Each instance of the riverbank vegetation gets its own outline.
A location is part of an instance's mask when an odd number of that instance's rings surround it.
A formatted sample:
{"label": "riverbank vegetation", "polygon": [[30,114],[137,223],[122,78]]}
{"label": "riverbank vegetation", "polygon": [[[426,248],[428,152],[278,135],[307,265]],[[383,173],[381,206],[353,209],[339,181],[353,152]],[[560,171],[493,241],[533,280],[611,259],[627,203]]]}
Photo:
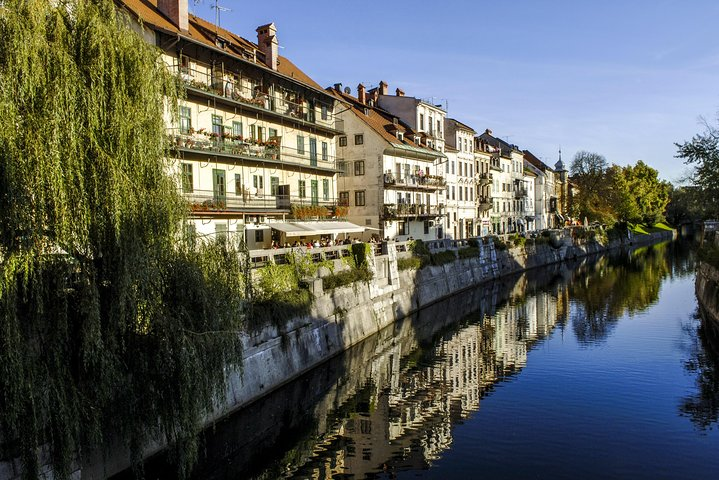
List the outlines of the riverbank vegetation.
{"label": "riverbank vegetation", "polygon": [[0,14],[0,236],[0,459],[21,458],[24,478],[39,478],[38,451],[48,451],[55,478],[68,478],[74,463],[90,452],[109,453],[103,445],[126,446],[137,463],[149,441],[166,441],[177,456],[181,477],[197,455],[196,434],[215,397],[225,392],[225,372],[242,361],[238,330],[244,327],[248,271],[239,261],[238,247],[227,242],[197,243],[182,235],[187,210],[168,171],[164,116],[166,105],[173,109],[182,93],[155,49],[127,26],[127,21],[110,0],[48,2],[44,0],[6,0]]}
{"label": "riverbank vegetation", "polygon": [[627,222],[653,224],[664,220],[664,216],[672,186],[669,182],[659,180],[657,171],[641,161],[629,166],[610,165],[604,156],[592,152],[580,151],[575,156],[570,165],[570,174],[572,181],[577,187],[574,195],[571,216],[587,219],[610,225],[616,222]]}

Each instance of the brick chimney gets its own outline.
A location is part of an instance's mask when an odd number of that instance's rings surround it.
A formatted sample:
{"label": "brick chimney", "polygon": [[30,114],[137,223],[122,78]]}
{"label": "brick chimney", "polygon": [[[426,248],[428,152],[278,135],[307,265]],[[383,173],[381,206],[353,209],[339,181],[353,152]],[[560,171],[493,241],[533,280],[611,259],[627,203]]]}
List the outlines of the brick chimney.
{"label": "brick chimney", "polygon": [[359,102],[363,104],[366,104],[366,90],[365,86],[361,83],[357,85],[357,97]]}
{"label": "brick chimney", "polygon": [[380,81],[379,86],[379,95],[387,95],[388,93],[388,85],[386,82],[382,81]]}
{"label": "brick chimney", "polygon": [[257,33],[257,42],[259,49],[265,56],[265,64],[270,68],[277,71],[278,59],[278,42],[276,34],[276,28],[273,22],[259,27],[256,29]]}
{"label": "brick chimney", "polygon": [[396,96],[401,97],[405,95],[405,92],[399,88],[397,88],[396,91]]}
{"label": "brick chimney", "polygon": [[188,0],[157,0],[157,8],[167,17],[183,32],[189,32],[188,7]]}

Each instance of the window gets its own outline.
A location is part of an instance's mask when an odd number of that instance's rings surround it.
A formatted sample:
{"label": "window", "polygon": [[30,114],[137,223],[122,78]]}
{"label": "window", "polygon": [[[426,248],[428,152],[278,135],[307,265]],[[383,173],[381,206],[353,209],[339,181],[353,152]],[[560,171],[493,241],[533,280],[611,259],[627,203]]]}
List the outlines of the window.
{"label": "window", "polygon": [[243,190],[242,186],[242,182],[241,175],[236,173],[234,176],[235,188],[235,194],[239,196],[240,195],[242,194],[242,190]]}
{"label": "window", "polygon": [[321,108],[321,119],[323,120],[327,120],[328,118],[328,108],[326,105],[322,105]]}
{"label": "window", "polygon": [[429,221],[424,221],[424,234],[429,234]]}
{"label": "window", "polygon": [[362,145],[363,143],[363,134],[356,134],[355,137],[355,145]]}
{"label": "window", "polygon": [[255,232],[255,242],[258,243],[262,243],[264,240],[264,230],[258,229],[256,229]]}
{"label": "window", "polygon": [[[437,132],[436,130],[437,136],[441,136],[441,124],[440,120],[437,120],[436,124],[437,126]],[[465,146],[465,151],[466,149],[466,144]],[[466,143],[466,140],[465,141]]]}
{"label": "window", "polygon": [[340,137],[339,138],[339,146],[342,147],[347,146],[347,138],[346,136],[342,136]]}
{"label": "window", "polygon": [[256,126],[254,125],[250,125],[250,137],[252,140],[256,140],[257,136],[256,135]]}
{"label": "window", "polygon": [[270,177],[270,194],[274,196],[278,194],[279,182],[279,178],[277,177]]}
{"label": "window", "polygon": [[347,175],[347,162],[343,161],[339,161],[341,162],[337,162],[338,176],[341,177],[346,177]]}
{"label": "window", "polygon": [[263,142],[265,140],[264,135],[264,127],[257,126],[257,139],[259,142]]}
{"label": "window", "polygon": [[328,199],[329,201],[329,179],[323,179],[322,182],[322,190],[323,200],[327,201]]}
{"label": "window", "polygon": [[188,163],[182,163],[182,193],[193,193],[193,171],[192,164]]}
{"label": "window", "polygon": [[453,160],[451,163],[451,173],[454,174],[455,174],[455,163]]}
{"label": "window", "polygon": [[420,113],[419,118],[419,130],[422,131],[424,130],[424,114]]}
{"label": "window", "polygon": [[300,155],[304,155],[304,137],[299,135],[297,137],[297,154]]}
{"label": "window", "polygon": [[[466,200],[469,200],[468,193],[468,187],[465,186],[464,189],[464,196]],[[461,191],[460,193],[460,200],[461,198]]]}
{"label": "window", "polygon": [[365,206],[365,193],[364,189],[359,191],[355,191],[355,206]]}
{"label": "window", "polygon": [[234,121],[233,120],[232,127],[232,132],[233,136],[243,136],[243,126],[242,122]]}
{"label": "window", "polygon": [[313,166],[317,166],[317,140],[314,138],[310,138],[309,141],[309,147],[310,165]]}
{"label": "window", "polygon": [[349,206],[349,191],[341,191],[343,192],[339,192],[339,199],[338,204],[341,206]]}
{"label": "window", "polygon": [[270,139],[278,136],[278,132],[277,129],[273,128],[269,128],[268,131],[268,139]]}
{"label": "window", "polygon": [[257,189],[256,190],[257,195],[261,195],[262,194],[264,189],[263,182],[263,176],[257,175],[253,175],[253,187]]}
{"label": "window", "polygon": [[321,145],[321,157],[322,161],[328,161],[328,146],[327,142],[322,142]]}
{"label": "window", "polygon": [[191,118],[191,111],[190,107],[180,106],[180,134],[189,134],[192,127]]}
{"label": "window", "polygon": [[455,186],[452,186],[451,189],[451,193],[452,193],[451,197],[453,200],[456,199],[455,192]]}
{"label": "window", "polygon": [[304,180],[299,180],[298,183],[298,194],[299,198],[306,198],[306,181]]}
{"label": "window", "polygon": [[365,174],[365,165],[363,160],[359,160],[354,162],[354,175],[357,176],[361,176]]}
{"label": "window", "polygon": [[409,233],[408,223],[405,221],[399,221],[398,224],[398,235],[408,235]]}
{"label": "window", "polygon": [[462,201],[463,199],[463,190],[461,186],[459,188],[459,200]]}
{"label": "window", "polygon": [[212,115],[212,134],[219,139],[223,138],[222,137],[223,131],[223,120],[222,116],[216,115]]}

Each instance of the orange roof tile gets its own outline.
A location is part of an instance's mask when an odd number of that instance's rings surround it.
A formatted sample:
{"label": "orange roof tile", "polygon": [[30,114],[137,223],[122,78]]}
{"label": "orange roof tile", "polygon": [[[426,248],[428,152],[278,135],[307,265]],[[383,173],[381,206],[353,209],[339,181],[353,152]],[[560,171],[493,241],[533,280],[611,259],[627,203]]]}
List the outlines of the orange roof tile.
{"label": "orange roof tile", "polygon": [[[179,35],[188,39],[202,43],[214,49],[221,50],[230,55],[241,58],[247,61],[252,61],[264,68],[269,68],[256,57],[263,56],[256,44],[244,38],[194,15],[189,14],[189,32],[183,32],[166,17],[157,7],[157,0],[116,0],[117,4],[125,7],[145,24],[154,28]],[[308,76],[286,57],[278,56],[278,73],[318,90],[324,92],[323,88]],[[216,40],[217,35],[226,41],[224,49],[217,45]]]}
{"label": "orange roof tile", "polygon": [[[426,151],[426,153],[433,155],[442,156],[441,152],[422,146],[410,140],[410,136],[417,135],[410,127],[400,121],[394,123],[395,116],[388,112],[376,106],[371,106],[360,102],[357,98],[345,93],[328,87],[327,91],[334,95],[349,106],[354,113],[385,140],[392,144],[401,144]],[[390,133],[397,131],[404,133],[403,140],[398,139],[395,133]]]}

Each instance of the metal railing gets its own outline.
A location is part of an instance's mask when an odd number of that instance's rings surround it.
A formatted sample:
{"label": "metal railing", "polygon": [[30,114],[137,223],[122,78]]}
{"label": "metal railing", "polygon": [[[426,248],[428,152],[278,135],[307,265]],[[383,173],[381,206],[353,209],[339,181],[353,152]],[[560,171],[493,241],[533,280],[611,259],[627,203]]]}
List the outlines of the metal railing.
{"label": "metal railing", "polygon": [[302,153],[293,148],[282,146],[280,137],[261,142],[250,139],[239,138],[239,136],[223,135],[208,133],[203,129],[197,131],[191,130],[186,133],[178,133],[179,128],[170,128],[167,135],[172,145],[177,148],[201,152],[210,152],[228,156],[267,160],[274,160],[280,163],[294,164],[304,167],[315,167],[333,170],[337,170],[337,163],[340,159],[332,155],[306,150]]}
{"label": "metal railing", "polygon": [[443,215],[443,207],[436,205],[414,204],[384,204],[383,213],[383,217],[387,219],[398,218],[421,217],[435,217]]}
{"label": "metal railing", "polygon": [[343,121],[333,113],[331,105],[304,99],[301,93],[272,85],[262,84],[257,80],[251,77],[243,76],[239,73],[219,68],[202,71],[178,64],[174,67],[188,89],[199,91],[222,97],[253,108],[268,111],[294,119],[322,126],[339,131],[344,131]]}
{"label": "metal railing", "polygon": [[385,185],[393,185],[403,187],[414,187],[430,189],[440,189],[446,187],[446,182],[444,177],[436,175],[422,175],[414,174],[406,176],[398,177],[391,173],[384,173],[384,181]]}
{"label": "metal railing", "polygon": [[[283,195],[273,195],[252,189],[242,187],[239,192],[229,192],[225,191],[192,189],[192,191],[182,191],[181,193],[188,202],[193,213],[226,212],[239,212],[251,210],[270,210],[274,209],[289,212],[295,207],[295,211],[299,207],[323,207],[327,209],[327,215],[331,216],[336,213],[338,204],[336,199],[329,199]],[[307,210],[308,214],[312,213],[322,217],[323,211],[314,210]]]}

